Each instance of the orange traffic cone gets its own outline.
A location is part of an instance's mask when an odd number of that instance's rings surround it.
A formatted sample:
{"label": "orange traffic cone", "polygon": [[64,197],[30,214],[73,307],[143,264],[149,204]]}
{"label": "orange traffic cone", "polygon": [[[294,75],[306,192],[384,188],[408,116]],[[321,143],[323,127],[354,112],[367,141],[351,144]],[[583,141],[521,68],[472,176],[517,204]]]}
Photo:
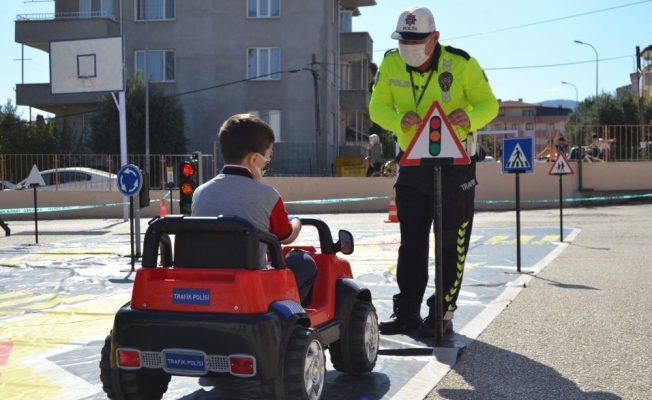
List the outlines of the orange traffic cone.
{"label": "orange traffic cone", "polygon": [[384,222],[389,223],[394,223],[399,222],[399,220],[397,214],[397,210],[395,202],[395,198],[394,195],[390,196],[389,212],[388,217]]}
{"label": "orange traffic cone", "polygon": [[161,205],[160,210],[159,217],[162,218],[166,216],[167,216],[167,208],[165,200],[161,200]]}

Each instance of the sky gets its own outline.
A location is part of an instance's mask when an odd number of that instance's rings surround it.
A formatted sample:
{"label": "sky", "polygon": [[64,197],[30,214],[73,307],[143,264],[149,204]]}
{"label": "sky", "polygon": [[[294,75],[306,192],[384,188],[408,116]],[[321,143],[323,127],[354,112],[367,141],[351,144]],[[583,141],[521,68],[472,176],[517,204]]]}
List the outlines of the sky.
{"label": "sky", "polygon": [[[496,97],[504,101],[521,99],[525,102],[534,103],[555,99],[582,100],[596,94],[596,50],[598,62],[598,92],[614,93],[616,88],[630,84],[629,74],[635,71],[636,45],[642,50],[652,44],[652,32],[649,21],[652,14],[652,0],[548,0],[544,1],[500,0],[493,1],[481,0],[377,0],[377,6],[360,7],[361,16],[353,18],[353,30],[369,32],[374,46],[373,61],[381,63],[385,51],[397,47],[397,42],[390,38],[401,12],[411,6],[420,5],[429,7],[434,15],[441,42],[464,50],[476,58],[485,70]],[[15,104],[15,85],[24,79],[24,83],[43,83],[49,81],[49,59],[47,53],[25,46],[24,78],[21,72],[21,45],[14,41],[15,19],[18,14],[54,13],[54,2],[41,0],[0,0],[0,102],[4,105],[9,98]],[[24,119],[29,119],[29,108],[18,107]],[[595,50],[588,45],[576,44],[575,39],[590,44]],[[227,1],[223,0],[176,0],[181,1]],[[32,118],[42,111],[32,110]]]}

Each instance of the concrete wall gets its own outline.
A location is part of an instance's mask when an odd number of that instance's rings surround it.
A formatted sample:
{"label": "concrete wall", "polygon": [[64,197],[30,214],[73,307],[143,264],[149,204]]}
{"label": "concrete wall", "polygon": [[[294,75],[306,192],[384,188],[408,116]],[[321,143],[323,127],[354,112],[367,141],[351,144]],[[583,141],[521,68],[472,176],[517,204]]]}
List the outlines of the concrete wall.
{"label": "concrete wall", "polygon": [[[394,193],[393,178],[340,178],[265,178],[264,182],[276,188],[281,194],[290,212],[296,214],[350,212],[388,211],[388,196]],[[652,162],[620,163],[583,163],[583,192],[578,192],[577,163],[570,163],[576,175],[562,177],[564,199],[636,193],[652,193]],[[41,212],[38,219],[75,218],[122,218],[122,206],[103,206],[122,202],[122,196],[118,192],[70,191],[48,192],[38,192],[38,207],[93,207],[70,211]],[[476,210],[512,210],[516,208],[514,202],[500,202],[515,200],[515,174],[501,174],[501,165],[497,163],[479,163],[478,168],[478,184],[476,194]],[[558,208],[559,188],[559,176],[548,176],[551,163],[537,163],[533,174],[519,174],[521,208]],[[6,221],[33,219],[34,190],[21,191],[0,191],[0,218]],[[141,211],[142,218],[150,218],[158,214],[160,203],[153,201],[151,205]],[[150,191],[151,200],[161,199],[167,191]],[[2,210],[22,208],[25,213],[9,214]],[[292,202],[317,200],[316,204],[293,204]],[[570,207],[581,203],[577,202],[564,203],[564,207]],[[174,202],[175,213],[178,213],[178,202]],[[173,197],[178,200],[178,191],[174,190]]]}

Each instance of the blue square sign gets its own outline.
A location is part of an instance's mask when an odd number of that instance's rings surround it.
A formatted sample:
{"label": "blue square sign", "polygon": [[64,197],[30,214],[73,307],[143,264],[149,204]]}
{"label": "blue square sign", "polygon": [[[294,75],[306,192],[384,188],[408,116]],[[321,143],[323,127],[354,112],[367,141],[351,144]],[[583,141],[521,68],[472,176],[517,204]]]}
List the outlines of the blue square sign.
{"label": "blue square sign", "polygon": [[525,137],[521,138],[507,138],[503,139],[502,170],[503,173],[524,173],[532,173],[534,170],[534,142],[532,137]]}

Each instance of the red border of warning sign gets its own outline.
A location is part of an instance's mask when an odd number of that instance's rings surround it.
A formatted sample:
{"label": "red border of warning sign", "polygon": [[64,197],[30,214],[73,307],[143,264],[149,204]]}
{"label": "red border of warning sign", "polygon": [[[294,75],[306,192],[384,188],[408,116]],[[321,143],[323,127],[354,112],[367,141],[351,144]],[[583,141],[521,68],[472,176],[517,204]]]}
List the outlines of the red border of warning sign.
{"label": "red border of warning sign", "polygon": [[[568,160],[566,157],[564,152],[559,152],[558,155],[549,172],[548,175],[552,176],[555,175],[573,175],[574,173],[573,169],[572,169]],[[560,163],[564,163],[566,168],[568,172],[558,173],[554,172],[555,169]]]}
{"label": "red border of warning sign", "polygon": [[[413,148],[421,135],[425,132],[426,125],[433,115],[435,110],[437,110],[448,131],[449,135],[453,140],[462,156],[457,158],[453,157],[453,165],[459,165],[470,164],[471,161],[466,151],[463,147],[460,141],[443,111],[438,101],[434,101],[424,117],[408,147],[404,152],[403,156],[398,165],[407,166],[417,166],[421,164],[421,158],[409,158]],[[445,157],[430,157],[433,158],[447,158]]]}

